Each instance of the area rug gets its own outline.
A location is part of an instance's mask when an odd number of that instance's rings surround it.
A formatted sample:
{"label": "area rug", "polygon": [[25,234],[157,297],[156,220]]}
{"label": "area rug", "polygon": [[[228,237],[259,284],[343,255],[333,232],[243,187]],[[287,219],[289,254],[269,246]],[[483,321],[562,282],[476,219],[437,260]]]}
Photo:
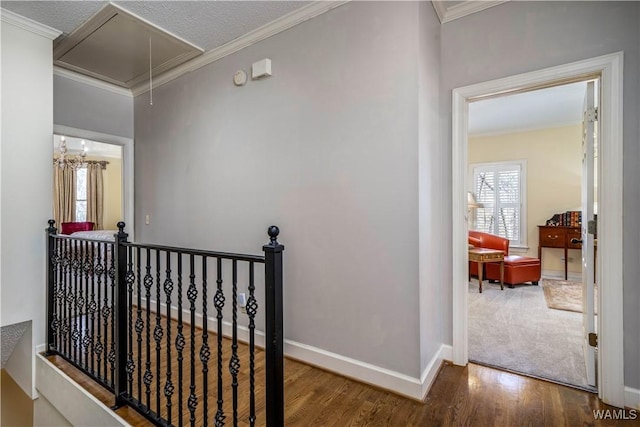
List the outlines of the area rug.
{"label": "area rug", "polygon": [[[547,306],[553,309],[577,312],[582,313],[582,282],[568,280],[548,279],[541,280]],[[597,301],[597,287],[594,286],[594,300]]]}

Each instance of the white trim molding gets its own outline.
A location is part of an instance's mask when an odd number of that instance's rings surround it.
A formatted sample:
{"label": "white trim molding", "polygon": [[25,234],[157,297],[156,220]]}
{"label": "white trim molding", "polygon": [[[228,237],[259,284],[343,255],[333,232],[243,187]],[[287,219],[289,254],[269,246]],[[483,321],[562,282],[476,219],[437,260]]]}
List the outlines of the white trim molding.
{"label": "white trim molding", "polygon": [[432,4],[438,16],[441,23],[449,22],[481,11],[491,7],[497,6],[510,0],[500,0],[466,1],[448,6],[449,2],[448,1],[434,0]]}
{"label": "white trim molding", "polygon": [[[312,2],[307,5],[281,17],[219,47],[211,50],[154,78],[153,86],[158,87],[171,81],[187,73],[191,72],[256,43],[288,29],[317,16],[349,2],[341,0],[339,1],[320,1]],[[142,82],[131,89],[134,97],[149,91],[149,82]]]}
{"label": "white trim molding", "polygon": [[88,76],[54,65],[53,70],[53,74],[62,77],[84,84],[124,96],[133,97],[132,90],[110,83]]}
{"label": "white trim molding", "polygon": [[451,347],[443,344],[433,357],[419,378],[415,378],[408,375],[384,368],[291,340],[285,340],[285,356],[319,367],[366,384],[370,384],[419,401],[423,401],[435,379],[444,360],[451,360]]}
{"label": "white trim molding", "polygon": [[2,22],[10,24],[51,40],[54,40],[63,33],[62,32],[54,28],[47,26],[3,8],[1,8],[0,11]]}
{"label": "white trim molding", "polygon": [[623,212],[623,100],[623,52],[611,54],[459,88],[453,89],[452,110],[452,229],[453,285],[453,362],[458,365],[466,365],[468,361],[468,283],[468,262],[466,212],[466,194],[468,155],[468,103],[473,100],[518,91],[531,90],[544,86],[594,77],[600,77],[602,99],[599,117],[600,140],[598,144],[598,207],[598,231],[597,274],[596,281],[599,285],[597,328],[599,332],[598,383],[598,394],[603,401],[614,406],[623,407],[625,403],[624,372],[623,287],[623,250],[622,246],[623,236],[622,224]]}
{"label": "white trim molding", "polygon": [[632,409],[640,410],[640,389],[637,389],[629,387],[625,387],[625,407],[634,408]]}
{"label": "white trim molding", "polygon": [[[435,379],[444,360],[450,361],[452,356],[451,346],[442,344],[418,379],[411,376],[299,342],[285,339],[284,344],[284,354],[289,358],[336,373],[363,383],[370,384],[419,401],[423,401]],[[178,307],[172,305],[168,315],[166,303],[160,303],[161,314],[177,320],[178,314]],[[239,325],[237,336],[238,340],[245,343],[249,343],[249,328]],[[255,330],[255,345],[261,348],[265,347],[265,336],[263,331]],[[231,322],[222,321],[222,336],[231,337],[233,329]],[[217,318],[207,315],[207,329],[215,333],[217,329]],[[147,298],[141,297],[141,305],[145,308],[148,304],[154,314],[158,303],[152,298],[147,305]],[[195,327],[204,328],[204,319],[201,313],[195,313]],[[190,324],[190,310],[182,308],[182,319],[185,324]]]}

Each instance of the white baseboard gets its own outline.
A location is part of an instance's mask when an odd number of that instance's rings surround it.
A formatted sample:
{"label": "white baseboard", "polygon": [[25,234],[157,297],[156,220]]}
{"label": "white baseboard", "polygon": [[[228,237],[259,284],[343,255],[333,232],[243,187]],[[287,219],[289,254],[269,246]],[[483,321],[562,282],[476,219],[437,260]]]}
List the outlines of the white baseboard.
{"label": "white baseboard", "polygon": [[625,406],[633,409],[640,410],[640,389],[637,389],[629,387],[625,387]]}
{"label": "white baseboard", "polygon": [[[540,273],[543,278],[556,279],[564,280],[564,271],[550,270],[544,270]],[[568,272],[567,276],[567,280],[580,281],[582,280],[582,274],[575,272]]]}
{"label": "white baseboard", "polygon": [[453,360],[453,351],[451,345],[442,344],[438,352],[434,356],[421,375],[421,383],[422,387],[421,392],[421,401],[425,399],[435,379],[444,360],[451,361]]}
{"label": "white baseboard", "polygon": [[[249,330],[247,326],[238,325],[237,331],[238,335],[237,337],[240,342],[249,343]],[[264,348],[265,344],[264,332],[255,328],[255,345],[260,348]],[[226,337],[232,337],[232,322],[222,321],[222,335]],[[217,320],[215,317],[207,316],[207,329],[212,332],[217,333]],[[190,325],[191,314],[188,309],[183,308],[182,313],[182,320],[185,325]],[[201,313],[195,313],[195,326],[204,329],[204,318]],[[178,308],[175,306],[171,306],[171,312],[169,317],[174,320],[178,318]],[[167,316],[167,307],[165,303],[160,303],[160,310],[161,314]],[[157,305],[155,300],[150,300],[150,311],[155,314]],[[142,309],[146,309],[146,299],[143,296],[141,305]]]}
{"label": "white baseboard", "polygon": [[[424,370],[420,378],[416,378],[391,370],[292,340],[285,339],[284,346],[284,352],[287,357],[351,378],[358,381],[380,387],[416,400],[424,400],[437,374],[443,360],[452,360],[452,347],[448,345],[442,345]],[[249,331],[247,327],[238,325],[238,340],[246,343],[249,339]],[[255,334],[255,343],[257,347],[264,348],[265,339],[264,332],[256,329]],[[217,332],[217,318],[207,316],[207,330]],[[223,336],[230,337],[232,332],[232,323],[223,320],[222,324]],[[198,328],[203,326],[203,315],[195,313],[195,323]],[[187,309],[183,309],[183,323],[190,324],[190,313]],[[171,319],[177,319],[178,309],[172,305],[170,315]],[[161,302],[160,307],[161,314],[167,315],[167,305]],[[154,314],[157,306],[155,301],[151,301],[151,310]],[[146,299],[142,298],[142,308],[146,307]]]}

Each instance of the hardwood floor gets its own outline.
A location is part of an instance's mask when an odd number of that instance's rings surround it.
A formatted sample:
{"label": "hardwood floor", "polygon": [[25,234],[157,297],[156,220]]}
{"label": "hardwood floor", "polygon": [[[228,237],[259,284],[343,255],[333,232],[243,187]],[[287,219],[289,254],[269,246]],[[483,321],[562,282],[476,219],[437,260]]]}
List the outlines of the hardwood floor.
{"label": "hardwood floor", "polygon": [[[287,358],[285,365],[285,378],[286,426],[293,426],[546,426],[640,425],[640,420],[595,420],[593,410],[614,408],[599,402],[596,395],[551,383],[477,365],[471,364],[464,368],[444,363],[424,404]],[[49,359],[107,405],[113,404],[113,397],[100,386],[94,383],[62,359],[54,356]],[[134,426],[144,426],[149,425],[145,419],[132,409],[124,407],[116,412]],[[264,425],[264,404],[256,401],[258,408],[258,425]],[[627,409],[627,415],[635,414]]]}

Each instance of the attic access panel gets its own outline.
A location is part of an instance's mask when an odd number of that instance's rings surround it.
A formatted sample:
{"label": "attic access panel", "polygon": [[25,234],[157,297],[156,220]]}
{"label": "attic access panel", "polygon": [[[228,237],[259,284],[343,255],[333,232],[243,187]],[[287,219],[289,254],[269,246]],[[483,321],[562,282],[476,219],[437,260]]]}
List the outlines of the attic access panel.
{"label": "attic access panel", "polygon": [[179,38],[112,4],[107,5],[68,36],[55,45],[53,57],[55,65],[130,89],[137,84],[149,78],[150,58],[150,39],[151,41],[151,62],[153,76],[158,75],[201,54],[203,50]]}

